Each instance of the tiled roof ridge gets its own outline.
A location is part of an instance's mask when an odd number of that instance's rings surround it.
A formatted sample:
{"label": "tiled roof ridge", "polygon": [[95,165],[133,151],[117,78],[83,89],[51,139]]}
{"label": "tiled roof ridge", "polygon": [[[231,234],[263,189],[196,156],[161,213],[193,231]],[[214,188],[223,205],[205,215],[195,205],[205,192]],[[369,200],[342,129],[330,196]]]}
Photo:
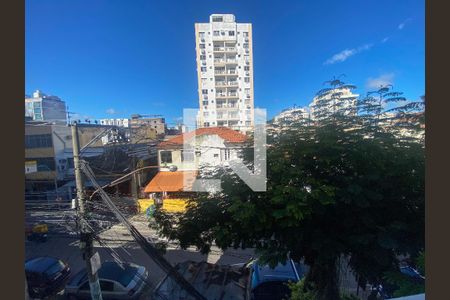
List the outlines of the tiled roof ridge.
{"label": "tiled roof ridge", "polygon": [[199,128],[193,131],[176,136],[166,141],[161,142],[158,146],[179,145],[183,144],[183,140],[193,138],[194,134],[198,136],[205,135],[217,135],[223,139],[228,142],[237,143],[242,143],[247,141],[247,136],[240,132],[226,127],[205,127],[203,128]]}

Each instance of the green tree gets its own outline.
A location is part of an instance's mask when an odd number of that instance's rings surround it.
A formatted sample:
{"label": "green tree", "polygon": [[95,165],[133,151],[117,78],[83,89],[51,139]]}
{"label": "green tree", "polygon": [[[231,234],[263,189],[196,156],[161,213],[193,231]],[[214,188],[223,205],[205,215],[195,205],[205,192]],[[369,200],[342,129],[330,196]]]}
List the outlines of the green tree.
{"label": "green tree", "polygon": [[179,240],[183,248],[194,245],[207,253],[213,243],[223,249],[230,247],[254,247],[263,260],[273,265],[289,256],[297,260],[303,259],[310,267],[304,283],[314,294],[317,299],[338,300],[339,296],[338,260],[344,255],[357,276],[359,284],[364,287],[367,282],[373,283],[380,282],[384,273],[398,268],[397,254],[414,254],[424,248],[424,145],[413,141],[400,142],[396,135],[380,131],[377,124],[365,125],[360,116],[339,114],[311,124],[292,124],[286,131],[269,133],[267,155],[267,192],[254,192],[229,170],[221,170],[215,175],[222,179],[222,192],[214,194],[200,194],[189,202],[187,213],[175,216],[159,211],[155,215],[160,233],[172,239]]}

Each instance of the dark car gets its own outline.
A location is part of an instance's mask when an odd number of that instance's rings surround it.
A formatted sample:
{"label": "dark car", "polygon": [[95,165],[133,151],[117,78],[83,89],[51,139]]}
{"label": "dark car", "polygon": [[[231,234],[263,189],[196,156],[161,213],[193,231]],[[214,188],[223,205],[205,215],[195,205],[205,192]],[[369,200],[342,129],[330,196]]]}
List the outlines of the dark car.
{"label": "dark car", "polygon": [[[370,300],[375,299],[388,299],[393,298],[394,292],[400,288],[395,284],[386,282],[382,282],[382,283],[373,287],[371,294],[368,299]],[[408,280],[411,284],[420,285],[425,285],[425,277],[420,274],[417,270],[412,267],[408,265],[404,265],[399,268],[399,273],[405,276],[404,278]]]}
{"label": "dark car", "polygon": [[70,268],[68,264],[56,258],[50,257],[37,257],[27,260],[25,263],[25,269],[28,286],[28,290],[31,297],[36,298],[44,298],[53,295],[62,291],[70,275]]}
{"label": "dark car", "polygon": [[257,260],[251,263],[251,272],[250,279],[251,277],[250,290],[250,299],[255,300],[275,300],[288,299],[290,295],[290,289],[287,284],[289,282],[296,282],[300,280],[303,272],[299,272],[298,268],[299,264],[295,264],[293,260],[288,259],[284,264],[280,263],[274,268],[272,268],[268,265],[261,265]]}
{"label": "dark car", "polygon": [[[148,273],[145,267],[132,264],[125,264],[121,265],[115,262],[109,261],[111,262],[104,262],[98,272],[99,281],[103,299],[136,299],[141,295],[144,289]],[[90,294],[90,288],[86,270],[82,270],[74,276],[66,286],[65,293],[69,299],[91,299]]]}

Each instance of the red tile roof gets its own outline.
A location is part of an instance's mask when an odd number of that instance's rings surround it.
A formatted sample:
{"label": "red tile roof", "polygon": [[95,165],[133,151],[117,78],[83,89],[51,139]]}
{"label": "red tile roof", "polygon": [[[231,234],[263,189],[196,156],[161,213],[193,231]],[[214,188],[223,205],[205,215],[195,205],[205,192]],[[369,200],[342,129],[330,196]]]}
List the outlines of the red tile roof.
{"label": "red tile roof", "polygon": [[247,136],[241,132],[225,127],[206,127],[204,128],[200,128],[193,131],[176,136],[166,141],[161,142],[159,145],[161,147],[173,146],[178,145],[182,145],[185,138],[186,139],[191,139],[194,135],[198,136],[205,135],[217,135],[226,141],[232,143],[243,143],[247,141]]}

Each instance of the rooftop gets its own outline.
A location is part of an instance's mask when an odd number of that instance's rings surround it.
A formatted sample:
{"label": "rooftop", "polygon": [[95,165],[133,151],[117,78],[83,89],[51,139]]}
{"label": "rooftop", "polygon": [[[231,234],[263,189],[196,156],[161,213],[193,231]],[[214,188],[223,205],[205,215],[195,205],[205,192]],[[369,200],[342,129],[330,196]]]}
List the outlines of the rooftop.
{"label": "rooftop", "polygon": [[195,136],[213,135],[217,135],[221,138],[227,142],[232,143],[243,143],[247,141],[247,136],[238,131],[225,127],[208,127],[204,128],[200,128],[190,132],[182,134],[183,135],[178,135],[172,138],[162,142],[158,145],[161,147],[165,147],[173,145],[183,145],[184,141],[190,139]]}

